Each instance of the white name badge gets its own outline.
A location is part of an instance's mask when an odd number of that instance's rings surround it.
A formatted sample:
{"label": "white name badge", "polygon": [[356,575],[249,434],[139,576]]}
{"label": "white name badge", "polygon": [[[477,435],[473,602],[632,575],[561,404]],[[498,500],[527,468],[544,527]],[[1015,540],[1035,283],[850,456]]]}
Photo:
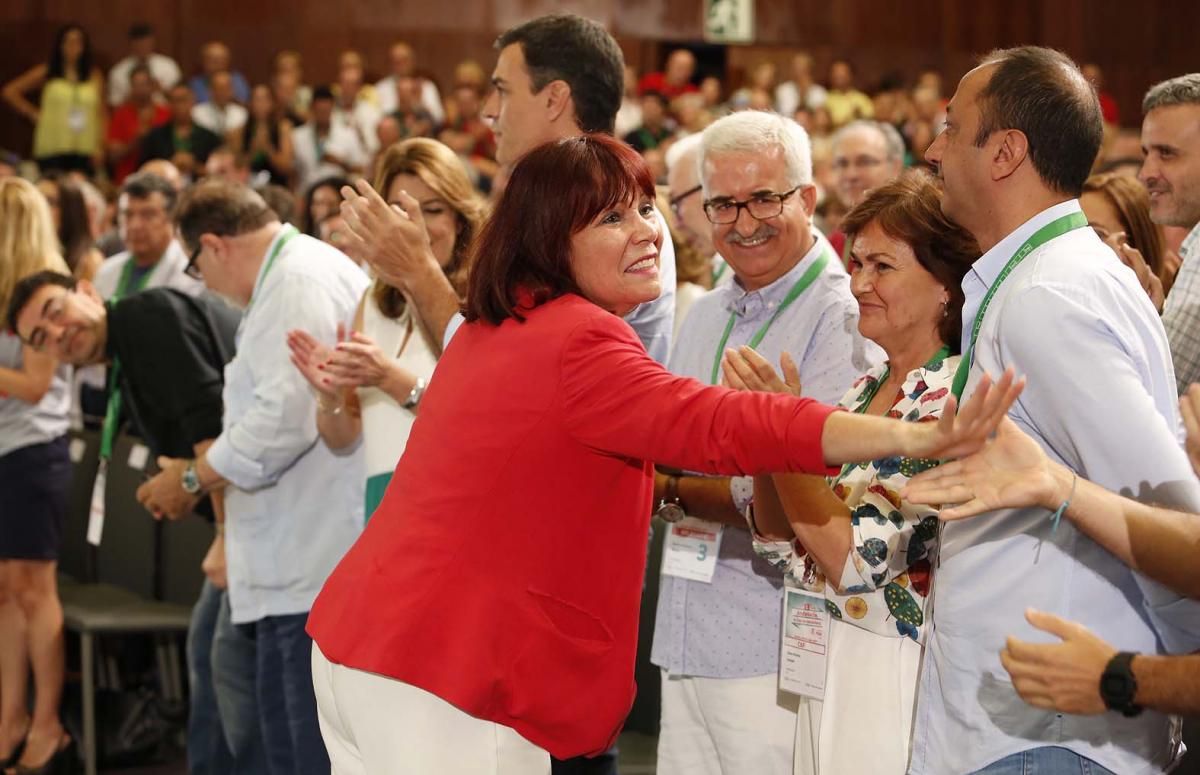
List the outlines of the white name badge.
{"label": "white name badge", "polygon": [[779,686],[784,691],[823,701],[825,686],[829,617],[823,597],[801,589],[785,587],[780,663]]}
{"label": "white name badge", "polygon": [[79,133],[85,130],[87,125],[86,113],[82,107],[76,106],[71,108],[68,114],[67,121],[68,127],[72,133]]}
{"label": "white name badge", "polygon": [[89,516],[86,539],[88,543],[94,546],[100,546],[105,517],[105,497],[107,466],[108,461],[101,458],[94,482],[89,509]]}
{"label": "white name badge", "polygon": [[667,575],[711,584],[714,575],[723,531],[722,525],[691,517],[686,517],[672,525],[665,541],[665,549],[662,572]]}

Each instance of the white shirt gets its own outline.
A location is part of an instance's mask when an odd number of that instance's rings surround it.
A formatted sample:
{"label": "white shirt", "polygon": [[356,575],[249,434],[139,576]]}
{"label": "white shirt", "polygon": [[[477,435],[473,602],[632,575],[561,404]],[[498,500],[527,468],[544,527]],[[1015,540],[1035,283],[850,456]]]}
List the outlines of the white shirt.
{"label": "white shirt", "polygon": [[[133,56],[127,56],[115,65],[110,71],[108,77],[108,100],[110,105],[117,106],[125,102],[129,96],[131,71],[141,60]],[[154,52],[145,62],[160,90],[164,92],[179,82],[182,76],[180,68],[171,57]]]}
{"label": "white shirt", "polygon": [[216,134],[224,141],[229,133],[240,129],[245,125],[248,115],[247,108],[235,103],[229,103],[222,108],[210,101],[195,105],[192,110],[192,118],[195,123]]}
{"label": "white shirt", "polygon": [[[149,276],[140,289],[163,287],[173,288],[196,297],[206,289],[203,282],[188,276],[184,273],[189,259],[179,242],[173,238],[163,255],[150,271]],[[133,260],[132,253],[126,250],[102,261],[93,283],[103,299],[110,299],[115,292],[126,264]]]}
{"label": "white shirt", "polygon": [[378,149],[379,143],[376,131],[377,126],[383,115],[378,107],[360,98],[355,103],[352,110],[347,110],[339,106],[335,106],[333,114],[333,124],[349,130],[355,134],[368,156],[373,155]]}
{"label": "white shirt", "polygon": [[791,117],[801,105],[811,110],[816,110],[825,104],[827,97],[827,90],[816,83],[809,86],[802,100],[799,88],[794,81],[788,81],[777,85],[775,92],[776,109],[780,114]]}
{"label": "white shirt", "polygon": [[[445,113],[438,88],[433,82],[427,79],[421,78],[421,104],[430,114],[436,126],[445,123]],[[397,97],[396,80],[393,75],[380,80],[376,85],[379,107],[383,114],[391,113],[397,109]]]}
{"label": "white shirt", "polygon": [[[322,342],[334,343],[339,322],[350,326],[357,303],[370,281],[341,251],[299,233],[286,243],[271,267],[265,260],[237,334],[237,353],[225,370],[223,430],[206,454],[209,465],[231,483],[225,490],[227,574],[233,622],[252,622],[268,616],[291,615],[307,612],[329,573],[361,532],[365,475],[361,444],[349,453],[335,454],[317,438],[315,395],[297,368],[291,363],[285,342],[288,330],[303,329]],[[275,245],[291,227],[283,227],[265,254],[269,257]]]}
{"label": "white shirt", "polygon": [[[1200,648],[1200,603],[1186,600],[1135,573],[1064,519],[1053,532],[1049,511],[1031,508],[1006,510],[944,525],[933,585],[932,622],[919,687],[910,772],[919,775],[955,775],[976,770],[1028,747],[1061,746],[1123,775],[1158,772],[1169,762],[1168,717],[1149,710],[1130,720],[1115,713],[1091,716],[1058,714],[1031,707],[1016,694],[998,658],[1008,636],[1039,644],[1058,640],[1026,623],[1023,612],[1030,606],[1079,623],[1121,651],[1186,653]],[[1173,372],[1163,325],[1132,271],[1087,227],[1054,238],[1029,254],[996,292],[982,324],[964,397],[969,397],[983,372],[997,376],[1010,364],[1029,381],[1009,416],[1038,442],[1052,458],[1103,487],[1192,512],[1200,511],[1200,487],[1183,451]],[[1073,199],[1037,214],[981,257],[964,278],[963,341],[966,348],[982,298],[1015,251],[1042,226],[1080,208]]]}
{"label": "white shirt", "polygon": [[293,131],[293,145],[298,190],[304,192],[314,183],[327,177],[348,175],[342,166],[323,161],[324,154],[328,153],[357,168],[365,168],[368,156],[356,133],[345,126],[335,122],[331,127],[328,135],[319,148],[314,125],[309,122]]}

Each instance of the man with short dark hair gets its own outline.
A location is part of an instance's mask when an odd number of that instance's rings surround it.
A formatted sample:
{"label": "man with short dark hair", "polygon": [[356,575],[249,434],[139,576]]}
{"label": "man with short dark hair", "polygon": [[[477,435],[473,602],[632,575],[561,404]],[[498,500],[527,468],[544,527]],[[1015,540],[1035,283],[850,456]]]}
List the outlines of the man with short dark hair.
{"label": "man with short dark hair", "polygon": [[[1102,120],[1095,92],[1069,58],[1048,48],[1022,47],[992,53],[962,79],[947,109],[946,128],[925,153],[944,181],[943,211],[974,235],[984,253],[964,279],[963,358],[954,391],[967,398],[985,371],[996,375],[1011,363],[1027,376],[1027,387],[1009,415],[1058,462],[1111,490],[1131,492],[1189,512],[1200,508],[1200,489],[1179,442],[1174,375],[1162,325],[1135,276],[1091,230],[1077,200],[1101,142]],[[1004,509],[973,521],[946,523],[942,531],[931,628],[920,678],[910,770],[915,775],[1028,772],[1152,773],[1168,768],[1177,752],[1168,717],[1136,707],[1126,692],[1129,665],[1114,660],[1103,675],[1109,714],[1102,716],[1068,716],[1026,705],[1008,681],[999,657],[1007,638],[1045,640],[1025,619],[1031,607],[1077,621],[1124,652],[1184,652],[1200,650],[1200,607],[1135,573],[1075,527],[1038,508]]]}
{"label": "man with short dark hair", "polygon": [[168,91],[168,104],[171,116],[170,121],[151,130],[144,137],[141,146],[143,160],[162,159],[171,161],[185,177],[197,174],[211,152],[225,142],[218,135],[194,122],[193,109],[195,102],[191,88],[181,81]]}
{"label": "man with short dark hair", "polygon": [[327,86],[319,86],[313,90],[309,121],[293,131],[292,139],[294,148],[297,191],[302,194],[314,183],[327,177],[351,175],[362,171],[368,162],[367,152],[357,134],[347,126],[334,120],[335,100],[332,90]]}
{"label": "man with short dark hair", "polygon": [[[624,63],[620,47],[602,25],[574,14],[551,14],[531,20],[501,33],[494,46],[500,51],[492,79],[493,90],[483,106],[483,116],[491,120],[497,144],[496,160],[503,166],[511,167],[528,151],[541,144],[590,132],[612,133],[623,93]],[[402,208],[407,217],[395,213],[365,182],[358,183],[359,195],[352,194],[342,204],[353,252],[368,261],[381,279],[404,290],[415,303],[435,342],[447,342],[462,319],[457,313],[461,303],[431,252],[417,201],[405,195],[392,205]],[[659,271],[663,290],[659,300],[638,306],[626,319],[654,359],[665,363],[670,347],[676,284],[674,249],[664,222]]]}
{"label": "man with short dark hair", "polygon": [[[170,288],[156,288],[106,302],[88,281],[48,271],[22,279],[14,289],[7,315],[9,327],[29,345],[75,367],[108,364],[114,376],[120,403],[154,456],[189,457],[202,453],[221,432],[223,371],[232,354],[239,314],[210,296],[193,297]],[[229,645],[239,637],[228,622],[228,607],[225,603],[224,510],[220,492],[213,492],[211,504],[203,501],[200,511],[215,520],[216,536],[201,566],[207,578],[193,611],[187,642],[190,695],[187,748],[189,771],[198,775],[261,772],[264,765],[261,737],[243,715],[218,712],[218,706],[229,707],[229,697],[220,697],[222,684],[254,680],[252,643],[249,659],[238,658],[244,649]],[[214,648],[214,636],[227,631],[225,648]],[[102,432],[116,435],[116,423]]]}
{"label": "man with short dark hair", "polygon": [[165,91],[180,81],[182,75],[179,66],[172,58],[155,51],[156,41],[153,27],[143,22],[130,25],[128,36],[131,53],[115,65],[110,71],[108,77],[108,101],[111,106],[118,106],[124,103],[129,96],[131,85],[130,81],[133,70],[139,67],[145,67],[152,79],[152,93]]}
{"label": "man with short dark hair", "polygon": [[224,180],[201,181],[182,196],[175,218],[181,241],[190,249],[190,268],[202,275],[207,287],[245,310],[237,335],[237,353],[225,372],[223,430],[209,449],[192,459],[161,459],[162,472],[138,489],[138,499],[152,511],[174,518],[186,512],[200,493],[224,486],[227,512],[226,550],[232,622],[254,632],[258,713],[271,773],[329,773],[330,763],[319,732],[310,663],[312,643],[304,629],[309,609],[329,573],[361,532],[364,479],[360,449],[336,455],[317,438],[317,400],[283,346],[288,331],[300,328],[325,341],[336,341],[338,327],[349,322],[370,281],[347,256],[281,222],[251,189]]}
{"label": "man with short dark hair", "polygon": [[1156,224],[1191,229],[1180,248],[1182,263],[1166,301],[1162,319],[1170,342],[1178,392],[1182,395],[1191,383],[1200,381],[1200,73],[1191,73],[1157,84],[1147,92],[1143,105],[1144,115],[1141,142],[1145,157],[1138,176],[1149,190],[1151,218]]}

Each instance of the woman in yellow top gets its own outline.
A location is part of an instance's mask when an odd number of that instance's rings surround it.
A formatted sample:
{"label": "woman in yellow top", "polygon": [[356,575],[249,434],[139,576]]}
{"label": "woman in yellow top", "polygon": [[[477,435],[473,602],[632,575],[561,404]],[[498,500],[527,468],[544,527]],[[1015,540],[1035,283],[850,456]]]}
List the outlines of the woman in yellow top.
{"label": "woman in yellow top", "polygon": [[[90,176],[101,168],[106,117],[102,71],[93,66],[91,46],[86,33],[79,25],[69,24],[60,29],[48,62],[36,65],[7,83],[1,92],[6,103],[35,124],[33,154],[42,172],[79,170]],[[30,102],[26,95],[41,89],[39,106]]]}

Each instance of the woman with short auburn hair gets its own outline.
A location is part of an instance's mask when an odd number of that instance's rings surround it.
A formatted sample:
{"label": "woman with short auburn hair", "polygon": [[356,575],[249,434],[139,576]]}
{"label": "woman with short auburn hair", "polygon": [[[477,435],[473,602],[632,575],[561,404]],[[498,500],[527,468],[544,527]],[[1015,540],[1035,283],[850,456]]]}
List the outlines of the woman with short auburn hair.
{"label": "woman with short auburn hair", "polygon": [[363,534],[328,579],[312,610],[313,674],[323,734],[335,773],[550,773],[550,754],[561,759],[603,751],[613,742],[632,704],[637,629],[653,488],[652,461],[714,474],[828,470],[829,463],[891,455],[954,456],[979,447],[1021,388],[1008,377],[941,423],[919,425],[854,415],[789,395],[737,392],[672,375],[651,359],[621,315],[661,294],[658,271],[660,235],[651,176],[639,155],[607,135],[584,135],[542,145],[523,156],[476,242],[464,322],[445,351],[383,502]]}
{"label": "woman with short auburn hair", "polygon": [[[937,464],[937,460],[888,457],[844,467],[834,478],[784,474],[755,477],[754,500],[748,514],[756,552],[784,571],[788,588],[814,592],[829,615],[823,701],[810,696],[800,697],[794,760],[795,775],[905,771],[930,591],[940,535],[937,508],[910,504],[899,495],[910,476]],[[885,350],[887,360],[858,379],[838,404],[846,410],[918,423],[933,422],[953,411],[952,385],[961,357],[962,279],[980,253],[974,238],[943,215],[939,185],[928,173],[914,170],[871,191],[841,222],[847,237],[851,289],[859,305],[859,332]],[[771,377],[772,366],[748,348],[727,357],[726,379],[737,388],[799,392],[799,380],[790,362],[785,364],[786,381]]]}

